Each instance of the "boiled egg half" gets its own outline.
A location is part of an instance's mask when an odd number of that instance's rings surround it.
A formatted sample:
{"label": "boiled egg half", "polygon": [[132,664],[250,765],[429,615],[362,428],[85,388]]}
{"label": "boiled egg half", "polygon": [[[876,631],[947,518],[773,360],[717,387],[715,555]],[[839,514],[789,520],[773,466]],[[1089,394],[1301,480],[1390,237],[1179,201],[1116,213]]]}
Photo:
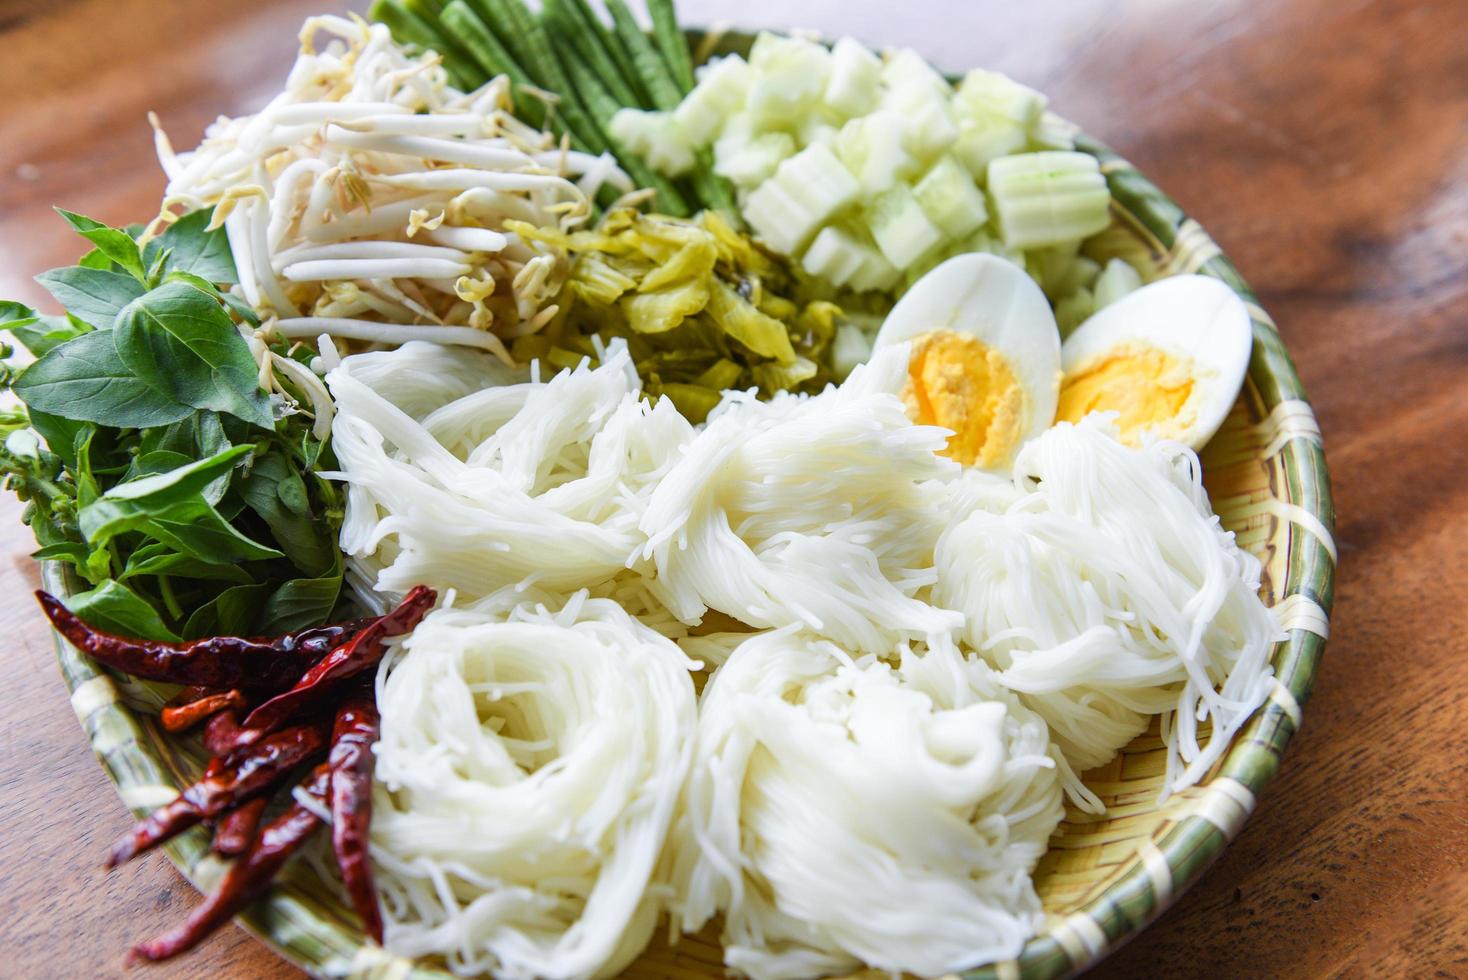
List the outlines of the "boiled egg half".
{"label": "boiled egg half", "polygon": [[1055,421],[1075,422],[1094,411],[1118,412],[1116,424],[1122,442],[1139,446],[1144,435],[1175,440],[1200,450],[1222,424],[1240,391],[1251,354],[1252,330],[1248,313],[1239,297],[1221,280],[1195,275],[1181,275],[1157,281],[1126,295],[1092,315],[1065,340],[1062,351],[1064,374]]}
{"label": "boiled egg half", "polygon": [[893,307],[876,336],[875,347],[911,342],[909,368],[901,395],[914,423],[940,426],[953,431],[944,453],[963,464],[991,470],[1007,470],[1020,446],[1046,429],[1055,417],[1061,374],[1060,343],[1055,318],[1041,289],[1020,266],[996,256],[974,252],[949,259],[922,276]]}

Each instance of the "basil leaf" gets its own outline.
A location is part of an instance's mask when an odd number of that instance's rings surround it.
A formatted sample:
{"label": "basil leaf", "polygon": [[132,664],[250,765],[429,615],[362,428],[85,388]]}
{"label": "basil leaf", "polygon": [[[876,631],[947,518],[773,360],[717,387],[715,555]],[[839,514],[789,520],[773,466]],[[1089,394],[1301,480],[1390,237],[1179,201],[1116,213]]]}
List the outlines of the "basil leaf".
{"label": "basil leaf", "polygon": [[268,398],[259,388],[257,364],[231,319],[213,298],[187,282],[168,282],[129,304],[117,316],[114,331],[117,352],[123,363],[141,379],[183,404],[230,414],[263,428],[275,428]]}
{"label": "basil leaf", "polygon": [[226,589],[209,602],[199,607],[188,619],[183,628],[185,635],[193,638],[215,635],[259,634],[260,611],[270,592],[270,585],[238,585]]}
{"label": "basil leaf", "polygon": [[94,422],[116,428],[140,428],[169,424],[190,415],[192,409],[143,381],[119,361],[111,330],[85,333],[47,351],[21,374],[12,387],[16,394],[30,408],[63,418]]}
{"label": "basil leaf", "polygon": [[158,238],[148,243],[144,252],[144,260],[151,264],[162,250],[172,250],[162,267],[167,271],[189,273],[211,283],[234,283],[238,281],[238,275],[224,227],[207,230],[213,218],[213,208],[193,211],[181,217],[167,228]]}
{"label": "basil leaf", "polygon": [[339,598],[343,579],[342,573],[338,569],[334,574],[313,578],[292,579],[285,582],[269,597],[262,612],[264,623],[261,632],[274,635],[318,625],[327,621]]}
{"label": "basil leaf", "polygon": [[266,522],[280,547],[297,567],[313,576],[321,575],[336,561],[338,550],[333,539],[312,518],[303,481],[291,462],[280,452],[270,452],[256,460],[240,484],[240,493],[247,505]]}
{"label": "basil leaf", "polygon": [[90,544],[99,545],[120,533],[139,529],[153,517],[171,509],[198,502],[207,507],[200,494],[221,475],[227,475],[241,457],[253,451],[253,446],[246,445],[232,448],[209,458],[163,473],[134,480],[114,486],[92,503],[82,507],[78,514],[79,527]]}
{"label": "basil leaf", "polygon": [[6,300],[8,301],[0,301],[0,328],[13,330],[18,327],[35,324],[41,318],[35,310],[19,302]]}
{"label": "basil leaf", "polygon": [[65,561],[75,565],[85,565],[89,558],[92,551],[83,543],[70,541],[63,541],[43,546],[31,554],[32,558],[39,561],[50,560],[56,560]]}
{"label": "basil leaf", "polygon": [[224,564],[284,557],[280,551],[252,540],[230,524],[221,513],[199,496],[190,502],[174,506],[157,513],[137,527],[141,532],[201,561],[212,564]]}
{"label": "basil leaf", "polygon": [[114,581],[108,581],[96,588],[70,597],[65,601],[68,608],[93,628],[123,636],[162,641],[177,641],[180,637],[168,629],[157,612],[148,602],[126,587]]}
{"label": "basil leaf", "polygon": [[102,252],[98,249],[94,248],[79,259],[77,264],[83,267],[111,271],[116,268],[116,264]]}
{"label": "basil leaf", "polygon": [[145,280],[146,276],[140,252],[134,239],[123,230],[111,228],[93,219],[57,207],[57,212],[80,234],[91,242],[104,255],[141,281]]}
{"label": "basil leaf", "polygon": [[163,542],[148,542],[137,549],[130,555],[123,571],[118,577],[119,582],[138,576],[153,575],[165,575],[183,578],[225,581],[238,584],[251,584],[252,580],[248,572],[236,564],[210,564],[176,551]]}
{"label": "basil leaf", "polygon": [[65,316],[40,316],[33,325],[19,324],[10,328],[16,339],[38,358],[59,346],[92,330],[90,326]]}
{"label": "basil leaf", "polygon": [[71,315],[98,329],[110,329],[119,311],[146,292],[145,287],[137,279],[125,274],[80,266],[72,266],[48,271],[35,277],[36,281],[50,292]]}
{"label": "basil leaf", "polygon": [[28,414],[32,428],[43,437],[50,451],[62,459],[68,468],[74,471],[78,468],[77,446],[79,433],[94,428],[93,423],[65,419],[32,409]]}

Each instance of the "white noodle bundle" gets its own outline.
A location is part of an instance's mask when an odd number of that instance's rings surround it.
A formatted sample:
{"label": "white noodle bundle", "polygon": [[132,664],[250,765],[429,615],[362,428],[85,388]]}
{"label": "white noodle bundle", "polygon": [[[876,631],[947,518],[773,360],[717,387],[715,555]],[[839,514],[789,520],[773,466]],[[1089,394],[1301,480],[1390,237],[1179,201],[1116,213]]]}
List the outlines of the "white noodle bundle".
{"label": "white noodle bundle", "polygon": [[[1220,757],[1231,737],[1268,694],[1271,678],[1267,657],[1279,628],[1258,595],[1260,566],[1220,525],[1209,506],[1196,456],[1180,443],[1158,442],[1137,451],[1118,443],[1107,418],[1093,416],[1076,425],[1059,424],[1020,450],[1009,494],[987,484],[968,498],[979,507],[945,533],[937,548],[938,579],[932,601],[965,614],[964,640],[1000,669],[999,679],[1048,722],[1057,744],[1076,771],[1103,764],[1145,728],[1150,715],[1166,713],[1162,730],[1168,746],[1167,791],[1191,785]],[[1211,720],[1212,738],[1199,745],[1198,721]]]}
{"label": "white noodle bundle", "polygon": [[[398,594],[419,583],[454,589],[465,599],[484,597],[508,585],[537,584],[557,592],[596,586],[620,573],[646,539],[637,524],[653,488],[693,430],[666,399],[651,407],[641,399],[639,382],[624,343],[614,342],[597,368],[584,365],[545,381],[498,385],[485,356],[446,352],[426,343],[410,343],[397,350],[348,357],[326,376],[338,408],[333,444],[350,491],[340,540],[359,591]],[[467,356],[478,358],[479,385],[470,380],[475,372],[451,366]]]}
{"label": "white noodle bundle", "polygon": [[870,655],[854,662],[831,643],[785,629],[748,638],[712,677],[701,701],[696,757],[672,841],[675,925],[692,932],[723,912],[725,964],[757,978],[805,977],[847,971],[863,963],[882,970],[937,975],[1015,956],[1039,923],[1041,907],[1029,877],[1062,813],[1061,793],[1044,723],[995,682],[988,667],[941,639],[922,656],[904,648],[896,669]]}
{"label": "white noodle bundle", "polygon": [[460,975],[565,978],[614,975],[647,944],[662,900],[650,887],[690,759],[697,713],[688,662],[674,645],[628,616],[615,602],[578,593],[553,613],[537,600],[504,607],[523,595],[495,596],[476,607],[434,611],[400,646],[379,673],[377,694],[383,721],[377,756],[373,840],[387,920],[387,945],[402,956],[439,955]]}
{"label": "white noodle bundle", "polygon": [[913,598],[917,591],[933,583],[932,548],[942,521],[943,479],[954,475],[958,465],[934,453],[945,445],[945,430],[911,425],[896,394],[907,366],[908,348],[901,344],[879,353],[841,384],[811,398],[783,393],[764,403],[748,392],[731,392],[655,490],[641,521],[656,574],[652,586],[670,611],[692,624],[710,607],[759,628],[799,624],[849,649],[867,651],[890,649],[896,641],[956,629],[959,617]]}

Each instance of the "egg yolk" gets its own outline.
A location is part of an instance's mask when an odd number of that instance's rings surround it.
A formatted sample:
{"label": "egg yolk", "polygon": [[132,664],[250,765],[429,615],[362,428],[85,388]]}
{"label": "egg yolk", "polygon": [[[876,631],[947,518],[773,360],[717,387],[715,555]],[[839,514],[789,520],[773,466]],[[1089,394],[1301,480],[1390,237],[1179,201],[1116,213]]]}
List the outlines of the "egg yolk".
{"label": "egg yolk", "polygon": [[943,453],[964,465],[995,466],[1007,461],[1019,444],[1023,432],[1026,401],[1024,391],[1004,356],[969,334],[940,329],[914,338],[908,371],[909,376],[902,393],[909,417],[918,424],[942,426],[954,431]]}
{"label": "egg yolk", "polygon": [[1147,431],[1164,438],[1182,438],[1197,420],[1192,405],[1196,377],[1191,359],[1174,356],[1158,348],[1140,344],[1128,344],[1117,347],[1078,366],[1064,377],[1060,393],[1056,421],[1075,422],[1094,411],[1114,411],[1118,413],[1117,426],[1121,440],[1128,445],[1139,445],[1142,432]]}

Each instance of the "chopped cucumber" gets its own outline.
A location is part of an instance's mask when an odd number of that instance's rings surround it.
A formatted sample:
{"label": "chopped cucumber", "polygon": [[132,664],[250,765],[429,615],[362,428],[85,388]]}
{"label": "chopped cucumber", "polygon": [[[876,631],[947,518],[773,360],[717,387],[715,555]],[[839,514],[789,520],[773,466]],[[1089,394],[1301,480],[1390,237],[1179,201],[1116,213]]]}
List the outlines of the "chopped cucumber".
{"label": "chopped cucumber", "polygon": [[798,123],[809,106],[821,99],[830,70],[831,54],[824,46],[802,39],[762,33],[757,38],[751,50],[749,64],[754,71],[748,93],[748,109],[764,126],[769,127]]}
{"label": "chopped cucumber", "polygon": [[1090,290],[1082,288],[1056,302],[1054,310],[1057,324],[1062,336],[1067,336],[1077,327],[1093,314],[1096,308],[1094,299]]}
{"label": "chopped cucumber", "polygon": [[771,132],[753,136],[731,135],[721,136],[715,146],[715,173],[726,178],[742,189],[749,189],[757,186],[772,176],[780,163],[796,152],[795,139],[785,132]]}
{"label": "chopped cucumber", "polygon": [[1035,150],[1075,150],[1075,136],[1078,131],[1078,127],[1054,113],[1046,111],[1041,116],[1038,122],[1031,130],[1030,147]]}
{"label": "chopped cucumber", "polygon": [[960,117],[959,124],[959,135],[952,148],[952,152],[978,181],[986,179],[988,165],[995,159],[1024,151],[1029,141],[1026,129],[1018,123],[996,116],[981,120],[971,117]]}
{"label": "chopped cucumber", "polygon": [[622,108],[614,114],[608,124],[608,133],[623,146],[642,157],[653,168],[668,176],[677,176],[692,170],[696,162],[693,146],[670,112]]}
{"label": "chopped cucumber", "polygon": [[944,155],[913,188],[914,197],[928,218],[950,239],[960,239],[981,227],[987,219],[987,211],[983,195],[970,172],[949,155]]}
{"label": "chopped cucumber", "polygon": [[860,187],[856,180],[825,144],[814,144],[780,163],[774,175],[749,194],[745,204],[745,219],[770,247],[783,254],[794,256],[830,217],[856,199]]}
{"label": "chopped cucumber", "polygon": [[856,323],[843,323],[838,327],[830,349],[831,370],[836,381],[844,381],[854,368],[868,360],[872,351],[873,341]]}
{"label": "chopped cucumber", "polygon": [[951,95],[953,90],[945,78],[913,49],[901,49],[889,55],[881,71],[881,80],[889,89],[898,90],[911,88],[924,89],[945,98]]}
{"label": "chopped cucumber", "polygon": [[866,218],[874,240],[884,257],[898,269],[905,269],[942,242],[943,234],[924,212],[911,189],[906,184],[899,184],[875,198],[868,206]]}
{"label": "chopped cucumber", "polygon": [[1027,249],[1078,241],[1104,229],[1110,222],[1110,194],[1096,159],[1088,154],[1071,151],[1048,151],[1006,156],[992,161],[988,167],[988,192],[1003,240],[1009,247]]}
{"label": "chopped cucumber", "polygon": [[731,55],[714,62],[700,74],[698,82],[673,112],[674,119],[695,145],[703,145],[712,140],[726,120],[744,106],[753,74],[748,64],[739,55]]}
{"label": "chopped cucumber", "polygon": [[975,68],[967,74],[958,87],[955,99],[955,109],[960,115],[980,120],[997,117],[1019,124],[1025,130],[1032,130],[1039,122],[1047,104],[1045,96],[999,73]]}
{"label": "chopped cucumber", "polygon": [[921,83],[909,83],[903,87],[889,89],[883,100],[884,108],[895,111],[903,121],[901,137],[904,148],[924,166],[952,146],[959,136],[959,128],[950,114],[948,97]]}
{"label": "chopped cucumber", "polygon": [[899,273],[868,240],[864,231],[841,224],[825,227],[808,248],[802,266],[808,274],[819,277],[839,288],[849,288],[857,291],[886,290],[896,283]]}
{"label": "chopped cucumber", "polygon": [[873,197],[888,190],[918,170],[920,166],[901,142],[906,123],[899,114],[890,110],[882,110],[848,122],[843,126],[836,140],[835,150],[840,159],[857,178],[864,198]]}
{"label": "chopped cucumber", "polygon": [[1141,276],[1131,265],[1119,258],[1111,258],[1096,280],[1093,287],[1094,305],[1098,310],[1115,302],[1123,296],[1140,288],[1142,284]]}
{"label": "chopped cucumber", "polygon": [[831,68],[823,98],[825,104],[834,111],[848,118],[864,115],[876,109],[880,96],[882,69],[881,60],[861,43],[849,37],[843,37],[836,42],[832,49]]}

